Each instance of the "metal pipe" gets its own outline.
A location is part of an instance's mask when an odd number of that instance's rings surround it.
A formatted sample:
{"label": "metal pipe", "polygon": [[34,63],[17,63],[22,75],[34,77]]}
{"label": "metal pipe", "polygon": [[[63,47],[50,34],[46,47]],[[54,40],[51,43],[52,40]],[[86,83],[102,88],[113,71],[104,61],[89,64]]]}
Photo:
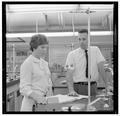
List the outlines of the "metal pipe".
{"label": "metal pipe", "polygon": [[75,37],[75,32],[74,21],[74,13],[72,16],[72,21],[73,33],[73,37]]}
{"label": "metal pipe", "polygon": [[88,17],[88,105],[89,105],[91,101],[90,98],[90,85],[91,87],[90,82],[91,80],[90,79],[91,67],[90,68],[91,64],[91,56],[90,43],[90,11],[89,7],[87,11]]}
{"label": "metal pipe", "polygon": [[38,19],[36,17],[36,30],[35,30],[37,34],[38,32]]}
{"label": "metal pipe", "polygon": [[[18,15],[18,13],[20,14],[24,14],[28,13],[26,14],[31,13],[29,14],[36,13],[36,14],[43,13],[60,13],[58,12],[67,13],[86,13],[84,12],[88,9],[80,9],[80,11],[68,10],[70,11],[62,11],[60,10],[56,11],[58,10],[52,11],[10,11],[6,13],[15,13],[13,14],[17,13]],[[107,12],[112,11],[113,11],[113,9],[92,9],[93,12],[99,11],[97,12],[102,12],[109,11]]]}
{"label": "metal pipe", "polygon": [[61,11],[60,16],[61,21],[62,31],[63,31],[64,26],[63,15]]}
{"label": "metal pipe", "polygon": [[59,29],[60,29],[61,22],[60,13],[59,11],[58,13],[58,17]]}
{"label": "metal pipe", "polygon": [[13,43],[13,75],[12,79],[14,79],[14,74],[15,74],[14,70],[15,64],[15,45]]}
{"label": "metal pipe", "polygon": [[75,49],[74,48],[74,44],[72,42],[71,46],[71,50]]}

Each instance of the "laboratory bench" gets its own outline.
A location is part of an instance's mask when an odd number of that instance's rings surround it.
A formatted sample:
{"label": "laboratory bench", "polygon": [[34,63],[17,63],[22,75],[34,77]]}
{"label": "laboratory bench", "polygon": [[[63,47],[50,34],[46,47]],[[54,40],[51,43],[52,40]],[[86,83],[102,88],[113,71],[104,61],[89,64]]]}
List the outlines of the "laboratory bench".
{"label": "laboratory bench", "polygon": [[[80,99],[82,100],[77,100],[73,102],[59,103],[55,103],[44,105],[36,104],[38,105],[34,106],[33,111],[38,112],[66,112],[66,111],[62,109],[64,108],[79,105],[83,106],[85,107],[81,110],[78,111],[83,112],[84,112],[88,111],[87,107],[88,99]],[[65,76],[57,77],[57,74],[55,79],[54,77],[53,84],[53,94],[56,95],[60,94],[65,95],[69,94],[68,93],[68,89]],[[101,99],[97,97],[91,97],[91,102],[95,100],[99,100],[93,105],[96,109],[93,111],[97,112],[95,111],[106,111],[110,112],[113,111],[113,101],[111,97],[108,98],[110,98],[109,100]],[[103,83],[98,83],[98,95],[100,95],[103,91],[105,88]],[[109,102],[109,107],[104,107],[107,103],[108,105],[108,100]],[[70,112],[69,108],[67,111],[69,110]],[[102,82],[104,81],[99,81]]]}
{"label": "laboratory bench", "polygon": [[18,80],[12,80],[9,82],[7,82],[7,88],[11,87],[11,86],[19,84],[20,80],[21,79],[16,79]]}
{"label": "laboratory bench", "polygon": [[88,109],[88,99],[84,98],[82,99],[69,102],[61,103],[52,103],[44,105],[38,104],[35,106],[34,105],[33,111],[36,112],[68,112],[66,113],[71,112],[90,112],[88,111],[97,112],[112,112],[113,110],[113,100],[110,98],[109,97],[106,101],[106,98],[104,99],[105,98],[91,97],[91,101],[90,103],[91,105]]}
{"label": "laboratory bench", "polygon": [[20,79],[16,79],[18,80],[13,80],[9,82],[7,82],[6,87],[7,87],[6,90],[7,94],[6,92],[7,95],[6,96],[6,108],[8,109],[5,109],[9,112],[10,111],[20,111],[21,104],[23,96],[20,94],[19,87]]}
{"label": "laboratory bench", "polygon": [[[6,84],[7,88],[6,87],[7,93],[6,93],[7,95],[6,103],[7,109],[7,111],[19,111],[21,106],[23,96],[21,95],[19,91],[19,87],[20,79],[16,79],[18,80],[13,80],[10,82],[9,82]],[[55,75],[53,82],[53,94],[55,95],[60,94],[64,95],[68,94],[68,89],[66,81],[66,78],[64,76],[60,77],[57,77],[55,74],[54,77]],[[99,94],[102,90],[103,88],[104,90],[104,86],[102,86],[100,87],[99,85],[98,90]],[[46,107],[50,107],[48,106],[53,107],[51,106],[49,105]],[[56,105],[59,107],[59,106],[57,103]],[[53,106],[55,106],[54,104]]]}

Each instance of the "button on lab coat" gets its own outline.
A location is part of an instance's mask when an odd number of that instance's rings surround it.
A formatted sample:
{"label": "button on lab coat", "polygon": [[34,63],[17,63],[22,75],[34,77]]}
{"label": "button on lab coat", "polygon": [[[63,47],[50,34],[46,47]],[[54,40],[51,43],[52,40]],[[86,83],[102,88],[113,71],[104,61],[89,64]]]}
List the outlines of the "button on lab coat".
{"label": "button on lab coat", "polygon": [[34,56],[30,55],[23,63],[21,66],[20,73],[20,91],[23,96],[24,96],[21,107],[21,111],[32,111],[32,107],[35,102],[34,100],[29,98],[29,96],[32,92],[36,92],[38,95],[39,96],[51,96],[52,94],[52,82],[50,76],[51,75],[48,67],[48,63],[44,60],[42,58],[40,59],[35,58]]}

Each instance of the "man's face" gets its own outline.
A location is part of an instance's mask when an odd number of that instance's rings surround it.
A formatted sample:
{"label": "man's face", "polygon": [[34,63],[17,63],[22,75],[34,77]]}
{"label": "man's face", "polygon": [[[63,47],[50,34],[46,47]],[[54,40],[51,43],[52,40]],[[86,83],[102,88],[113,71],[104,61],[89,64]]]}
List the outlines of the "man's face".
{"label": "man's face", "polygon": [[88,47],[88,34],[86,33],[78,33],[78,37],[81,49],[82,48],[83,49],[87,49]]}

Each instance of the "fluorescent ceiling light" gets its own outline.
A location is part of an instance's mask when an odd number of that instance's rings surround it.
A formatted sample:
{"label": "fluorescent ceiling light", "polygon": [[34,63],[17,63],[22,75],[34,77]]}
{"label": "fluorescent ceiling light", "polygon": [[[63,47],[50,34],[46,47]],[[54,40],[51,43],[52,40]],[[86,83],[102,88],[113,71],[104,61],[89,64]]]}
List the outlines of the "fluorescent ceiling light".
{"label": "fluorescent ceiling light", "polygon": [[[40,33],[39,34],[43,34],[47,36],[48,37],[59,37],[72,36],[78,36],[78,32],[72,33],[74,32],[56,32],[52,33]],[[30,37],[36,34],[38,34],[38,33],[7,33],[6,36],[8,38],[22,37]],[[93,36],[102,36],[113,35],[113,32],[111,31],[98,31],[100,32],[97,31],[95,32],[90,32],[90,35]]]}
{"label": "fluorescent ceiling light", "polygon": [[90,32],[90,35],[93,36],[102,36],[113,35],[113,31],[96,31],[94,32]]}

